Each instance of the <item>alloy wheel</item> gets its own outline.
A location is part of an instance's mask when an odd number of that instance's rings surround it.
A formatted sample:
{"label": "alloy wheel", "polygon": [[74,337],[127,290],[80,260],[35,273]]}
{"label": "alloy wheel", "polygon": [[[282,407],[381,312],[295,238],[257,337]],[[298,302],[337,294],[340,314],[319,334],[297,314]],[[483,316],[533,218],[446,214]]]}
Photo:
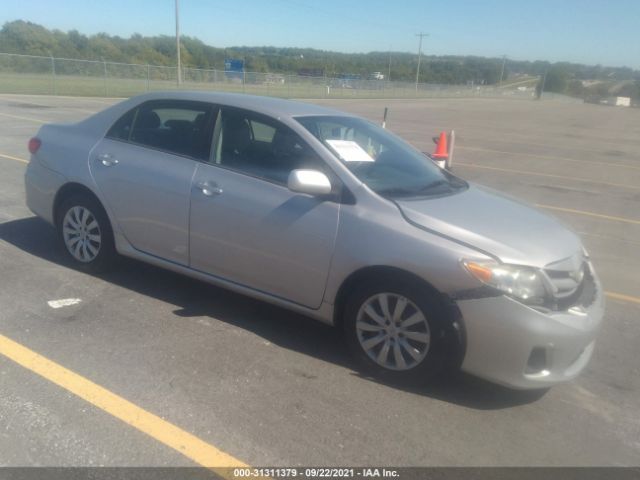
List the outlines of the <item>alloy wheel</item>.
{"label": "alloy wheel", "polygon": [[356,332],[360,345],[369,358],[386,369],[399,371],[411,369],[421,363],[428,353],[431,341],[429,324],[423,312],[410,299],[398,294],[385,292],[377,294],[369,298],[361,305],[356,318]]}
{"label": "alloy wheel", "polygon": [[64,217],[62,224],[64,243],[67,249],[74,259],[84,263],[88,263],[94,260],[99,253],[102,242],[101,231],[98,223],[94,215],[86,207],[80,206],[74,206],[68,210]]}

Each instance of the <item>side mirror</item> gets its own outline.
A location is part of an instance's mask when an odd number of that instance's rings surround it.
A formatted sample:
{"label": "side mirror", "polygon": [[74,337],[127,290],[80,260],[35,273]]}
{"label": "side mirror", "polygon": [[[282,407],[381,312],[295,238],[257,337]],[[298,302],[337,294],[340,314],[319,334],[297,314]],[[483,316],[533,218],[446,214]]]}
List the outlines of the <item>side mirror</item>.
{"label": "side mirror", "polygon": [[296,169],[289,174],[287,187],[294,192],[307,194],[316,196],[319,195],[326,195],[331,193],[332,189],[329,179],[324,173],[314,170]]}

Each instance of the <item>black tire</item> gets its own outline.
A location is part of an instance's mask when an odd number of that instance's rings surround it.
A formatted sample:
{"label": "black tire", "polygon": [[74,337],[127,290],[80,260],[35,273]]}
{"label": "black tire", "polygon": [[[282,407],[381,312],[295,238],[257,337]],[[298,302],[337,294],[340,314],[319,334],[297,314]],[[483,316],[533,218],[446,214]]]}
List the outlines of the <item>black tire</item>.
{"label": "black tire", "polygon": [[[103,272],[112,268],[117,258],[117,254],[115,248],[112,228],[107,215],[99,201],[90,195],[81,193],[75,194],[62,201],[56,213],[56,226],[58,239],[63,249],[75,267],[86,272],[97,273]],[[65,218],[70,210],[79,207],[88,211],[97,224],[97,230],[95,227],[88,233],[99,234],[100,240],[99,244],[93,243],[91,247],[97,250],[97,254],[91,259],[86,261],[82,261],[77,258],[69,248],[65,239],[64,226]]]}
{"label": "black tire", "polygon": [[[451,343],[447,333],[445,311],[434,293],[417,282],[401,277],[390,276],[389,278],[369,281],[356,288],[347,299],[343,315],[343,325],[346,341],[352,354],[364,371],[387,382],[401,384],[417,386],[428,383],[445,370],[449,364],[448,359],[449,355],[453,353],[450,347]],[[404,297],[422,312],[428,326],[429,342],[424,358],[410,368],[402,370],[386,368],[375,361],[368,355],[361,343],[356,325],[358,321],[358,314],[366,302],[381,293],[390,293]],[[404,359],[412,360],[408,355],[404,355]],[[395,342],[401,341],[396,337]],[[390,351],[391,356],[396,352]]]}

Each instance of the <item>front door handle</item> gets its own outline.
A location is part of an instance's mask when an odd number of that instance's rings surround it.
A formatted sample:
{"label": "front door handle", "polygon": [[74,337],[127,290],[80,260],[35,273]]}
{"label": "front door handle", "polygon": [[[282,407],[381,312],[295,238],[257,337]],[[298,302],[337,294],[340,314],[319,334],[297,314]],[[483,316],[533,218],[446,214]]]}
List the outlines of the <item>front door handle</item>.
{"label": "front door handle", "polygon": [[220,195],[224,191],[214,182],[200,182],[196,184],[196,185],[199,190],[206,196]]}
{"label": "front door handle", "polygon": [[118,164],[119,162],[116,158],[111,155],[111,154],[106,153],[104,154],[99,154],[98,157],[97,157],[104,166],[113,166]]}

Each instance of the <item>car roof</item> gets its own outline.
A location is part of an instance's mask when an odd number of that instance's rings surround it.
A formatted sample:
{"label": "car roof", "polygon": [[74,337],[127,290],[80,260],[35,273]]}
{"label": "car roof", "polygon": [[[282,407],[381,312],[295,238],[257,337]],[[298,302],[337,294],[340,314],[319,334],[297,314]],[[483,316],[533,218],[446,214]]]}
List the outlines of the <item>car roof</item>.
{"label": "car roof", "polygon": [[275,117],[290,117],[316,115],[351,116],[347,113],[313,104],[278,98],[243,94],[201,91],[177,91],[162,91],[146,93],[132,98],[132,100],[142,101],[159,100],[187,100],[207,102],[241,108]]}

